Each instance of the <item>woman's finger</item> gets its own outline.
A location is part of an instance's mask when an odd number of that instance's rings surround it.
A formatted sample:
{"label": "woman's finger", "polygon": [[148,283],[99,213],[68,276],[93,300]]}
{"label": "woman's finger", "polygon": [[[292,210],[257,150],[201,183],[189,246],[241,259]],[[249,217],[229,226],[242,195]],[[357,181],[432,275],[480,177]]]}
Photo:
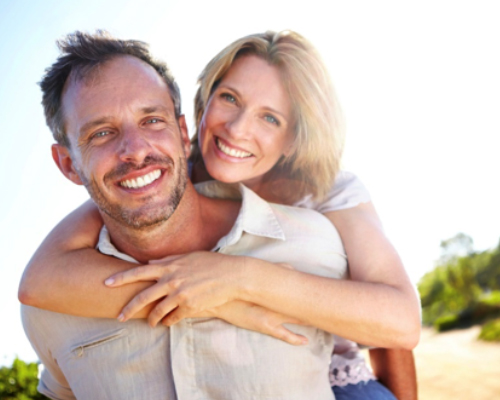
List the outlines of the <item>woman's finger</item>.
{"label": "woman's finger", "polygon": [[142,291],[132,298],[122,310],[118,318],[119,321],[123,322],[129,319],[142,309],[152,303],[158,300],[163,298],[169,294],[169,289],[167,285],[154,284],[154,285]]}
{"label": "woman's finger", "polygon": [[295,333],[289,330],[282,325],[277,325],[270,330],[267,334],[271,336],[281,340],[292,345],[305,345],[308,343],[308,339],[304,336]]}
{"label": "woman's finger", "polygon": [[161,320],[163,325],[167,324],[163,321],[168,321],[172,314],[178,313],[179,309],[177,302],[173,298],[167,297],[165,299],[158,303],[150,313],[148,317],[148,322],[151,327],[155,327]]}
{"label": "woman's finger", "polygon": [[161,266],[160,268],[158,265],[140,265],[142,266],[135,267],[128,270],[117,273],[111,276],[104,281],[105,285],[111,287],[118,287],[127,284],[142,281],[156,281],[159,279]]}
{"label": "woman's finger", "polygon": [[170,312],[161,320],[162,325],[170,327],[171,326],[186,318],[193,317],[187,313],[186,310],[181,307],[177,307]]}

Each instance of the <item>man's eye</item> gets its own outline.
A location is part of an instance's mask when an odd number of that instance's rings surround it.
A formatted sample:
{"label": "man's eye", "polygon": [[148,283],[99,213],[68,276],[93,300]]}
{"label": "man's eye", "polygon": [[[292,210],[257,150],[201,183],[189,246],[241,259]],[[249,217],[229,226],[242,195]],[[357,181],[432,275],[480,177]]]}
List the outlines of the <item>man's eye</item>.
{"label": "man's eye", "polygon": [[236,101],[235,97],[230,94],[226,93],[222,93],[220,97],[227,101],[231,103],[236,103]]}
{"label": "man's eye", "polygon": [[145,122],[148,124],[155,124],[161,122],[161,120],[157,118],[153,118],[149,119]]}
{"label": "man's eye", "polygon": [[95,133],[93,136],[93,138],[98,138],[106,136],[110,134],[110,131],[102,131]]}
{"label": "man's eye", "polygon": [[265,115],[264,118],[267,122],[274,124],[278,126],[280,126],[280,124],[279,122],[274,116],[270,115]]}

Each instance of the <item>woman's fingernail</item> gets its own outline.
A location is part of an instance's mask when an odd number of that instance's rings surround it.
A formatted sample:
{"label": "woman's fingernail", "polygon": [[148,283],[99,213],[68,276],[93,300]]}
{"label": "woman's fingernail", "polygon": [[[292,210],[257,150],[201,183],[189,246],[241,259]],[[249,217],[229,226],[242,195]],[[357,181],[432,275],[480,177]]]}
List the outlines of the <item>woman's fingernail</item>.
{"label": "woman's fingernail", "polygon": [[106,284],[104,285],[108,285],[108,286],[113,284],[115,280],[113,278],[110,278],[106,279],[104,283]]}
{"label": "woman's fingernail", "polygon": [[121,312],[117,319],[121,322],[124,322],[125,318],[124,314],[122,313]]}

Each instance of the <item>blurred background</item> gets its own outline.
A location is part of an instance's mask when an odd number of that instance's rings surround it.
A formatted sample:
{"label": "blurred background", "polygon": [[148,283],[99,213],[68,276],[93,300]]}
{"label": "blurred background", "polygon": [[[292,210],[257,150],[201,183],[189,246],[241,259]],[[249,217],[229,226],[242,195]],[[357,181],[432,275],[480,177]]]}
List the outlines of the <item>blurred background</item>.
{"label": "blurred background", "polygon": [[243,35],[270,30],[293,29],[306,37],[319,49],[331,73],[347,120],[347,143],[343,167],[357,174],[369,189],[388,235],[398,250],[413,281],[419,283],[424,307],[424,322],[441,330],[484,322],[496,315],[500,283],[498,243],[500,236],[500,191],[495,183],[499,169],[500,105],[500,31],[498,1],[336,1],[287,1],[255,0],[244,2],[229,1],[109,0],[66,1],[0,0],[0,180],[3,194],[0,198],[0,298],[1,316],[0,365],[10,366],[16,356],[29,362],[37,359],[25,337],[20,323],[17,286],[25,265],[44,237],[59,220],[87,198],[86,190],[65,180],[53,163],[50,153],[52,138],[44,120],[38,83],[44,71],[58,56],[55,40],[72,31],[104,29],[123,39],[137,39],[150,43],[154,54],[167,61],[179,83],[183,98],[183,109],[192,132],[192,105],[198,73],[220,49]]}

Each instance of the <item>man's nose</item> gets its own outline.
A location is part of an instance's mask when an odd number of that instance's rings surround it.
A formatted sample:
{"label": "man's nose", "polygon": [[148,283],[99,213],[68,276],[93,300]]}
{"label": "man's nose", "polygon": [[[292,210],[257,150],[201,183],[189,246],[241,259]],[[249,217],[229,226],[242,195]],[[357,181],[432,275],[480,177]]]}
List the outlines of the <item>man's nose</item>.
{"label": "man's nose", "polygon": [[126,162],[130,162],[140,164],[152,151],[152,147],[146,136],[138,127],[126,127],[122,129],[120,147],[118,153],[121,161]]}

